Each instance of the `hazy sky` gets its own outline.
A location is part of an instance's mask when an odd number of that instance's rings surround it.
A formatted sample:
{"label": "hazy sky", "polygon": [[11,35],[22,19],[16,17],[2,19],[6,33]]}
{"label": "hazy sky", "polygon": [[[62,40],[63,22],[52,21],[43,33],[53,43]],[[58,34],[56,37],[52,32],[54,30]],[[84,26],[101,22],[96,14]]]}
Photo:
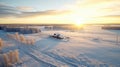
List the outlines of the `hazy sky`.
{"label": "hazy sky", "polygon": [[120,23],[120,0],[0,0],[0,24],[11,23],[25,24],[29,23],[38,24],[49,24],[47,23],[54,24],[63,24],[63,23],[67,24],[84,23]]}

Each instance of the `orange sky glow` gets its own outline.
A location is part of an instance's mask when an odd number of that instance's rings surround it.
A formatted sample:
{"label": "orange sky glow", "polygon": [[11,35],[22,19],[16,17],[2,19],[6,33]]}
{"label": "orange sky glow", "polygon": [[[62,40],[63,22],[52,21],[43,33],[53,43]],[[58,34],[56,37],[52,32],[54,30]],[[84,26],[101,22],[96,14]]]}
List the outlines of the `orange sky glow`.
{"label": "orange sky glow", "polygon": [[52,9],[40,11],[36,10],[31,6],[32,7],[22,6],[14,6],[16,7],[9,9],[12,10],[13,8],[15,12],[15,8],[16,10],[16,14],[14,11],[14,13],[10,13],[10,11],[5,13],[6,12],[2,12],[2,6],[4,6],[8,7],[8,5],[6,4],[0,3],[0,16],[1,14],[0,19],[0,24],[107,24],[111,23],[120,24],[120,0],[108,0],[110,1],[106,0],[75,0],[75,2],[71,4],[66,4],[62,5],[62,7],[52,10]]}

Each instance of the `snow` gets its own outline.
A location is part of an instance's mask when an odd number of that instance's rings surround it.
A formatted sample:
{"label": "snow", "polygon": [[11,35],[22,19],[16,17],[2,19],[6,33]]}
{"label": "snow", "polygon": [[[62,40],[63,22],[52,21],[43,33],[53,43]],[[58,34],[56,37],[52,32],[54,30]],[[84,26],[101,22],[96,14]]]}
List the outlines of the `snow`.
{"label": "snow", "polygon": [[[24,44],[14,39],[7,37],[7,33],[9,32],[0,31],[0,39],[1,37],[4,41],[4,45],[2,51],[1,55],[0,53],[0,58],[2,54],[8,52],[8,51],[18,49],[19,51],[19,53],[20,61],[23,63],[19,64],[14,64],[13,67],[51,67],[120,67],[120,44],[119,37],[120,37],[118,32],[120,32],[119,29],[116,33],[116,31],[108,30],[103,30],[98,26],[99,27],[96,26],[92,27],[87,27],[83,30],[79,31],[61,30],[42,30],[42,32],[33,34],[25,34],[24,36],[28,38],[35,39],[35,41],[36,41],[34,45],[30,45]],[[53,34],[55,33],[59,33],[65,36],[66,36],[71,38],[67,41],[51,38],[48,36]],[[3,67],[2,63],[4,62],[0,59],[0,63],[0,67]],[[118,35],[118,40],[117,42],[117,38]]]}

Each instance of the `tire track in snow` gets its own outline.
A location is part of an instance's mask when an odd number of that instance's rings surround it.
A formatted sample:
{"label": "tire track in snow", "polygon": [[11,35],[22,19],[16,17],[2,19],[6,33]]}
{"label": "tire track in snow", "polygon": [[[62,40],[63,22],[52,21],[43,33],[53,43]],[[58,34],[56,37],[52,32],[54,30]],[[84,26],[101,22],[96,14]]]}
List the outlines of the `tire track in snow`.
{"label": "tire track in snow", "polygon": [[27,55],[31,57],[41,64],[42,63],[46,64],[47,65],[49,66],[47,67],[51,66],[49,67],[56,67],[56,66],[49,63],[45,62],[41,59],[40,59],[32,54],[31,54],[29,49],[28,48],[29,46],[21,43],[13,39],[11,39],[7,37],[6,38],[10,39],[10,41],[14,43],[15,45],[16,43],[16,45],[20,51],[22,51],[27,54]]}
{"label": "tire track in snow", "polygon": [[44,52],[46,54],[51,57],[55,58],[55,59],[65,63],[72,66],[73,67],[78,67],[78,64],[74,63],[71,62],[66,60],[62,57],[58,55],[52,53]]}
{"label": "tire track in snow", "polygon": [[42,60],[41,61],[41,57],[40,59],[39,57],[34,55],[34,53],[30,53],[26,51],[22,50],[24,52],[31,57],[40,63],[42,62],[43,63],[51,67],[57,67],[53,65]]}
{"label": "tire track in snow", "polygon": [[46,62],[48,62],[58,67],[65,66],[69,66],[67,64],[55,59],[56,58],[51,57],[48,55],[47,55],[39,50],[38,49],[40,48],[31,48],[29,49],[33,51],[32,54],[38,55],[38,57],[42,59]]}
{"label": "tire track in snow", "polygon": [[[39,48],[36,49],[35,47],[33,48],[33,46],[31,47],[31,45],[26,45],[24,44],[24,45],[21,43],[16,41],[16,40],[11,40],[11,41],[15,41],[15,43],[19,44],[19,49],[21,50],[31,57],[37,61],[41,63],[41,62],[44,63],[50,66],[50,67],[56,67],[57,66],[57,67],[61,67],[61,66],[67,66],[65,63],[62,63],[62,62],[58,61],[53,58],[35,50],[38,50]],[[37,52],[36,54],[33,51]],[[48,59],[46,59],[47,57]],[[39,56],[36,56],[39,55]],[[36,55],[36,54],[38,54]]]}

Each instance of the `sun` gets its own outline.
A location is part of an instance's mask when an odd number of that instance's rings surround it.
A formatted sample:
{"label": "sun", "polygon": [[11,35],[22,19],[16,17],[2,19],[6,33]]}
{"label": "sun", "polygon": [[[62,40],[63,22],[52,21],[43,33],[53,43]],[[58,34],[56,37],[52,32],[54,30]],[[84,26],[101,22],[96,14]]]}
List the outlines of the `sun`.
{"label": "sun", "polygon": [[76,27],[77,26],[82,25],[82,22],[75,22]]}
{"label": "sun", "polygon": [[78,19],[74,20],[75,24],[74,22],[75,26],[82,26],[84,23],[85,22],[81,19]]}

